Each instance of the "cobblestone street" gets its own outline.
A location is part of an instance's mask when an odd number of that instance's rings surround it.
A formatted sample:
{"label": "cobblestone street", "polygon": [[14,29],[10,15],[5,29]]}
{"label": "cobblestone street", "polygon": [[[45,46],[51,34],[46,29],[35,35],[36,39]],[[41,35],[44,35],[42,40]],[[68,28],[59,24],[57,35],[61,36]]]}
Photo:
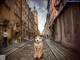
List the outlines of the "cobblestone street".
{"label": "cobblestone street", "polygon": [[[34,41],[29,41],[25,46],[19,49],[13,53],[8,56],[7,55],[7,60],[35,60],[33,56],[34,52],[34,48],[33,45]],[[43,41],[44,45],[43,50],[43,58],[40,60],[55,60],[54,56],[48,46],[46,42],[47,41]]]}
{"label": "cobblestone street", "polygon": [[[43,42],[43,55],[42,59],[36,59],[39,60],[80,60],[80,57],[75,54],[71,51],[70,51],[67,49],[61,46],[60,44],[56,43],[49,39],[44,39]],[[6,60],[37,60],[35,59],[34,58],[34,41],[26,41],[25,45],[21,47],[20,47],[16,50],[11,53],[9,53],[7,54],[6,52]],[[17,47],[16,46],[16,48],[17,48]],[[14,49],[13,48],[13,50],[14,50]]]}
{"label": "cobblestone street", "polygon": [[80,60],[80,0],[0,0],[0,60]]}

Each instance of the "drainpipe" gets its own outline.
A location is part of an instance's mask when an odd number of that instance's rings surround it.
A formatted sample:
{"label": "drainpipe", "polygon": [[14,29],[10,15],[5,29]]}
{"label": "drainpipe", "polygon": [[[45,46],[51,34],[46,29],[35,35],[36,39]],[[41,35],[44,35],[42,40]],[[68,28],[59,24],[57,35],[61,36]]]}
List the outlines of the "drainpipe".
{"label": "drainpipe", "polygon": [[28,37],[30,40],[30,36],[29,35],[30,35],[29,24],[29,14],[28,12]]}
{"label": "drainpipe", "polygon": [[21,42],[22,40],[22,34],[23,36],[22,31],[23,31],[22,27],[23,23],[22,18],[22,0],[21,1]]}

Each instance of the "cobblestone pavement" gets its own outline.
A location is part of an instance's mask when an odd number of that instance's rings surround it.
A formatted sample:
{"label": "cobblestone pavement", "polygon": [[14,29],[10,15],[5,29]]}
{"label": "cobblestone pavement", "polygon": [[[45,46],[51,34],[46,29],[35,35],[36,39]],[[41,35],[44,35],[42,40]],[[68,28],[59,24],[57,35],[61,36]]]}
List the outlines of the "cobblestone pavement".
{"label": "cobblestone pavement", "polygon": [[21,42],[19,43],[10,45],[6,47],[3,47],[2,50],[1,55],[9,56],[7,55],[9,55],[21,47],[22,47],[27,43],[25,42]]}
{"label": "cobblestone pavement", "polygon": [[80,60],[80,57],[73,52],[65,48],[60,44],[56,43],[53,41],[49,39],[46,39],[46,41],[52,51],[56,57],[57,60]]}
{"label": "cobblestone pavement", "polygon": [[[6,57],[6,60],[35,60],[33,56],[34,54],[34,49],[33,45],[34,41],[29,41],[25,46],[19,49],[13,53]],[[43,47],[43,58],[39,60],[54,60],[56,59],[53,57],[55,57],[52,53],[45,40],[43,42],[44,46]],[[40,59],[36,59],[38,60]]]}

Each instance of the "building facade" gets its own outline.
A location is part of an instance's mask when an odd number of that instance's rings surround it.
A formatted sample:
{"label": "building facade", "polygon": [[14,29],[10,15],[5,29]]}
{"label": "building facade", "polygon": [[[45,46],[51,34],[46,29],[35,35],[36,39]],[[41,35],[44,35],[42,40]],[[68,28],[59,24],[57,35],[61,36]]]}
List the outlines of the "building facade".
{"label": "building facade", "polygon": [[32,11],[34,16],[35,26],[35,35],[39,35],[38,24],[38,13],[35,6],[34,5],[34,10]]}
{"label": "building facade", "polygon": [[26,1],[27,0],[22,0],[22,36],[23,38],[29,35],[29,9],[30,11],[29,6]]}
{"label": "building facade", "polygon": [[[21,36],[26,37],[27,35],[28,38],[33,37],[35,37],[35,25],[36,25],[34,16],[31,10],[31,9],[27,3],[27,1],[26,0],[22,0],[22,33],[23,35]],[[25,30],[25,28],[26,28],[26,29]]]}
{"label": "building facade", "polygon": [[0,12],[0,48],[3,44],[4,40],[3,39],[3,35],[2,35],[5,29],[7,30],[8,36],[8,44],[11,43],[19,43],[19,42],[24,40],[25,37],[29,37],[27,38],[33,37],[31,38],[35,37],[35,27],[36,25],[34,15],[32,11],[31,10],[31,9],[27,3],[27,1],[25,0],[1,0],[0,3],[0,9],[1,7]]}
{"label": "building facade", "polygon": [[[15,37],[15,38],[19,41],[18,39],[19,39],[19,35],[21,34],[19,32],[20,32],[21,25],[20,25],[21,24],[21,20],[22,18],[21,18],[21,7],[22,5],[21,5],[21,0],[17,1],[16,0],[5,0],[0,2],[0,7],[1,9],[0,9],[0,23],[1,25],[0,25],[1,27],[0,27],[1,29],[0,30],[3,32],[1,34],[3,33],[6,28],[7,32],[8,32],[8,39],[14,41],[15,39],[13,39]],[[14,27],[16,27],[14,28]],[[18,28],[18,29],[17,29]],[[17,34],[16,33],[17,33]],[[16,38],[17,37],[17,38]]]}
{"label": "building facade", "polygon": [[35,25],[34,16],[30,8],[29,13],[29,28],[30,34],[28,35],[32,38],[35,37]]}
{"label": "building facade", "polygon": [[[49,21],[52,21],[52,24],[49,26],[53,28],[51,28],[52,32],[51,30],[53,39],[54,40],[57,42],[61,43],[62,45],[72,49],[76,50],[80,52],[79,46],[80,44],[79,45],[80,41],[80,37],[79,39],[80,33],[79,35],[80,30],[80,26],[79,28],[80,23],[79,25],[80,17],[79,18],[80,12],[79,14],[80,7],[79,8],[80,4],[78,2],[80,1],[74,0],[48,0],[49,2],[48,1],[49,6],[48,7],[49,17]],[[51,12],[53,13],[50,13]]]}
{"label": "building facade", "polygon": [[[20,42],[21,40],[21,33],[22,29],[21,31],[22,23],[22,0],[16,0],[18,1],[15,0],[14,5],[14,27],[12,27],[12,30],[13,34],[12,32],[13,36],[12,37],[16,39],[13,39],[17,41],[15,42]],[[12,6],[12,8],[13,8],[13,7]],[[13,18],[13,17],[12,16],[12,18]]]}

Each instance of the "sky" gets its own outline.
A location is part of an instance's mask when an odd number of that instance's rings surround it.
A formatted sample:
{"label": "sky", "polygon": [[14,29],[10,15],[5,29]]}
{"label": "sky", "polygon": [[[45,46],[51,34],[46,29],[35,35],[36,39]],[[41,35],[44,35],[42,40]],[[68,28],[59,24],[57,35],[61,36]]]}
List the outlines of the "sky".
{"label": "sky", "polygon": [[43,31],[46,20],[47,8],[47,0],[26,0],[29,5],[29,7],[33,9],[34,6],[34,4],[38,13],[38,27],[40,32],[42,32]]}

